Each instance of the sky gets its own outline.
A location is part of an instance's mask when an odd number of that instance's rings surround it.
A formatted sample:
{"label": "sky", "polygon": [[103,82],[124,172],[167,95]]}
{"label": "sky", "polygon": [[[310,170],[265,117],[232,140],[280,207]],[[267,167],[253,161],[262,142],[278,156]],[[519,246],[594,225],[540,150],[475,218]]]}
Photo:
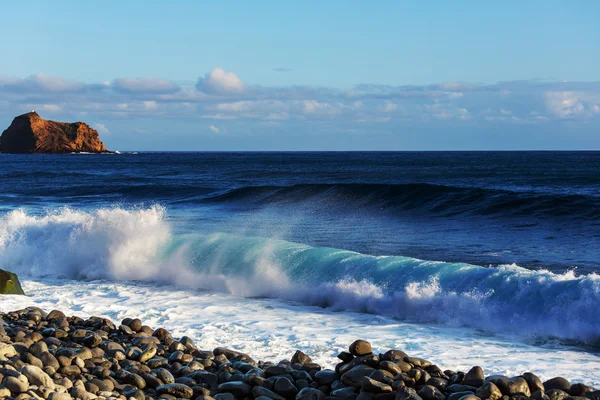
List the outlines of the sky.
{"label": "sky", "polygon": [[86,122],[96,129],[109,149],[170,151],[177,150],[525,150],[600,150],[600,2],[594,1],[392,1],[176,1],[42,1],[0,2],[0,131],[10,125],[13,117],[34,109],[45,119]]}

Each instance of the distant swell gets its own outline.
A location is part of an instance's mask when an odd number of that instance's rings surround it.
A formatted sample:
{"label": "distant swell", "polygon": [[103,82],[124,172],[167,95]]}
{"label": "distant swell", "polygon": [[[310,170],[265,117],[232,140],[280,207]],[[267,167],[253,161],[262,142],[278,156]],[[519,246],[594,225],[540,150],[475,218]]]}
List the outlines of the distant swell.
{"label": "distant swell", "polygon": [[85,212],[62,208],[41,216],[32,216],[18,209],[0,217],[0,268],[12,270],[24,277],[45,278],[130,280],[154,282],[220,291],[242,296],[265,296],[338,309],[388,315],[416,322],[429,322],[472,327],[495,332],[514,332],[524,335],[545,338],[553,337],[595,345],[600,344],[600,276],[595,274],[576,276],[572,273],[556,274],[546,271],[532,271],[513,265],[486,268],[468,264],[426,261],[400,256],[378,257],[337,249],[315,247],[279,240],[216,233],[210,234],[174,235],[162,207],[135,209],[106,208]]}
{"label": "distant swell", "polygon": [[433,213],[445,216],[456,216],[466,214],[492,216],[515,216],[566,217],[578,219],[593,220],[600,219],[600,197],[596,196],[539,193],[534,191],[528,192],[515,192],[506,190],[449,186],[420,183],[412,184],[332,184],[246,187],[207,197],[206,201],[215,202],[244,202],[258,204],[270,204],[279,205],[303,203],[315,206],[347,208],[351,206],[369,209],[398,210]]}

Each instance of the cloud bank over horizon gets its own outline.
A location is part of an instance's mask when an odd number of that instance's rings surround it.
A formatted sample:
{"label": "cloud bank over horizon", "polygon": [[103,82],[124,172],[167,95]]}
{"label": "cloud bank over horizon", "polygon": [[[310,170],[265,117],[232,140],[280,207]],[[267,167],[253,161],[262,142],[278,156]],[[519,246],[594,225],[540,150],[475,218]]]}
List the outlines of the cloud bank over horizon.
{"label": "cloud bank over horizon", "polygon": [[[481,140],[478,147],[503,148],[533,147],[522,143],[506,140],[530,131],[532,140],[548,137],[548,143],[540,142],[540,148],[579,148],[589,146],[600,148],[600,135],[588,135],[600,127],[600,82],[570,82],[554,80],[526,80],[486,84],[462,82],[449,82],[424,85],[378,85],[363,83],[347,89],[291,85],[274,87],[255,85],[240,78],[235,72],[216,67],[193,82],[183,83],[161,78],[137,77],[120,77],[109,81],[93,83],[78,82],[42,73],[27,77],[0,76],[0,120],[10,123],[13,116],[35,109],[49,119],[82,120],[93,124],[110,136],[109,141],[128,147],[133,135],[152,134],[157,145],[161,144],[160,134],[185,138],[186,143],[197,143],[196,149],[205,148],[205,139],[219,135],[217,149],[238,149],[238,143],[255,143],[249,149],[385,149],[470,148],[463,141],[470,140],[477,147],[478,140],[491,133],[494,140]],[[283,146],[286,137],[307,138],[305,147],[296,139],[291,146]],[[588,132],[584,141],[578,141],[578,132]],[[312,143],[322,137],[324,146]],[[373,137],[379,138],[380,142],[373,146]]]}

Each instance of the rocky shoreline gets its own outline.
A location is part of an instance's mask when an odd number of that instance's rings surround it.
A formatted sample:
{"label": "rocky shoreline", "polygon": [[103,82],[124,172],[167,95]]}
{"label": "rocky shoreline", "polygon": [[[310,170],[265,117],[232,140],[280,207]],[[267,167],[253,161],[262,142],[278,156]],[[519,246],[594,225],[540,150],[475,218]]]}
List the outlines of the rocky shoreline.
{"label": "rocky shoreline", "polygon": [[198,349],[190,337],[175,338],[164,328],[154,329],[144,325],[140,319],[125,318],[119,325],[105,318],[95,317],[84,319],[74,316],[67,316],[56,310],[47,313],[38,308],[30,307],[22,310],[0,314],[0,399],[48,399],[52,400],[79,399],[171,399],[225,400],[248,399],[270,400],[475,400],[482,399],[503,400],[532,398],[538,400],[600,400],[600,390],[581,383],[572,384],[564,378],[558,377],[543,382],[531,371],[515,377],[495,375],[485,376],[482,367],[476,366],[465,372],[445,370],[426,360],[410,356],[400,350],[390,350],[376,355],[367,341],[358,340],[351,344],[348,351],[338,354],[340,361],[334,370],[324,369],[299,350],[288,359],[275,362],[255,361],[249,355],[223,348],[210,350]]}

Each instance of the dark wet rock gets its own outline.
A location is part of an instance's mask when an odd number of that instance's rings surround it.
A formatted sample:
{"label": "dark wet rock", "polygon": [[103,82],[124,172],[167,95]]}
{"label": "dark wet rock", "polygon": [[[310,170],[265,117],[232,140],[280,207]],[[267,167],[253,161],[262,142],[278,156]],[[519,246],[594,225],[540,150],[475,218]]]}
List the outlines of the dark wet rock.
{"label": "dark wet rock", "polygon": [[375,369],[365,365],[361,365],[354,367],[350,370],[342,375],[341,380],[345,385],[357,387],[361,387],[361,381],[362,377],[366,376],[370,376],[375,370]]}
{"label": "dark wet rock", "polygon": [[520,377],[509,378],[505,376],[499,375],[493,375],[486,378],[486,382],[491,382],[495,384],[500,390],[504,395],[517,395],[519,394],[528,397],[532,394],[531,393],[527,382],[524,378]]}
{"label": "dark wet rock", "polygon": [[565,399],[570,396],[569,395],[568,393],[559,389],[550,389],[545,392],[545,395],[551,400],[561,400]]}
{"label": "dark wet rock", "polygon": [[571,386],[570,382],[566,379],[562,377],[556,377],[551,379],[544,382],[543,384],[546,391],[553,389],[556,389],[561,390],[565,392],[569,392]]}
{"label": "dark wet rock", "polygon": [[311,363],[312,359],[307,355],[298,349],[292,357],[291,362],[292,364],[297,363],[302,364]]}
{"label": "dark wet rock", "polygon": [[334,371],[325,369],[327,370],[322,370],[317,372],[314,377],[315,380],[321,385],[325,385],[330,386],[332,383],[340,378],[338,374]]}
{"label": "dark wet rock", "polygon": [[214,396],[214,399],[217,400],[236,400],[236,398],[233,394],[229,393],[219,393]]}
{"label": "dark wet rock", "polygon": [[458,392],[450,394],[447,398],[447,400],[458,400],[464,397],[468,396],[472,396],[476,395],[472,392],[468,391],[463,391],[465,392]]}
{"label": "dark wet rock", "polygon": [[325,400],[326,396],[323,392],[315,388],[308,387],[308,388],[301,389],[297,395],[296,394],[295,400]]}
{"label": "dark wet rock", "polygon": [[533,373],[529,372],[527,372],[521,375],[526,381],[530,389],[530,392],[533,393],[539,390],[544,391],[545,389],[543,384],[541,380],[538,376]]}
{"label": "dark wet rock", "polygon": [[405,387],[402,387],[398,389],[396,393],[395,400],[423,400],[417,393],[414,389]]}
{"label": "dark wet rock", "polygon": [[273,387],[273,390],[287,399],[293,399],[299,391],[297,387],[286,377],[281,377],[276,380]]}
{"label": "dark wet rock", "polygon": [[571,385],[569,392],[571,396],[583,396],[587,393],[590,393],[595,391],[595,389],[582,383],[578,383]]}
{"label": "dark wet rock", "polygon": [[502,397],[502,393],[498,387],[494,383],[490,382],[485,382],[481,387],[477,389],[476,394],[479,398],[484,399],[497,400]]}
{"label": "dark wet rock", "polygon": [[421,358],[413,357],[405,357],[404,361],[417,367],[424,368],[426,368],[432,365],[431,362],[428,361]]}
{"label": "dark wet rock", "polygon": [[443,400],[445,399],[445,395],[437,388],[431,385],[424,385],[418,392],[418,393],[423,399],[424,400]]}
{"label": "dark wet rock", "polygon": [[238,381],[229,382],[223,383],[217,387],[218,392],[223,393],[231,393],[238,398],[242,398],[246,397],[251,394],[252,388],[248,385],[242,382]]}
{"label": "dark wet rock", "polygon": [[351,344],[349,348],[349,351],[352,355],[357,356],[364,356],[372,354],[372,350],[371,345],[369,342],[362,340],[357,340]]}
{"label": "dark wet rock", "polygon": [[252,393],[255,398],[262,396],[270,399],[277,400],[284,400],[286,399],[282,396],[270,390],[260,386],[256,386],[252,389]]}
{"label": "dark wet rock", "polygon": [[361,386],[362,390],[367,392],[379,394],[377,393],[385,393],[392,392],[392,388],[390,385],[383,383],[379,381],[366,376],[363,376],[361,380]]}
{"label": "dark wet rock", "polygon": [[351,387],[346,387],[348,388],[343,388],[332,391],[330,395],[332,398],[346,400],[355,400],[357,397],[358,393]]}
{"label": "dark wet rock", "polygon": [[548,396],[545,394],[543,390],[537,390],[531,394],[531,398],[535,400],[550,400]]}
{"label": "dark wet rock", "polygon": [[382,361],[393,361],[391,362],[402,361],[409,356],[404,352],[399,350],[389,350],[380,357]]}
{"label": "dark wet rock", "polygon": [[193,395],[193,390],[189,387],[183,384],[173,383],[169,384],[162,385],[156,388],[157,392],[160,394],[168,394],[180,398],[190,399]]}
{"label": "dark wet rock", "polygon": [[481,387],[484,383],[484,373],[482,367],[476,366],[469,370],[466,374],[463,379],[462,384],[475,387]]}
{"label": "dark wet rock", "polygon": [[470,392],[475,392],[477,389],[477,387],[461,384],[455,384],[447,386],[446,390],[451,393],[465,392],[469,391]]}

